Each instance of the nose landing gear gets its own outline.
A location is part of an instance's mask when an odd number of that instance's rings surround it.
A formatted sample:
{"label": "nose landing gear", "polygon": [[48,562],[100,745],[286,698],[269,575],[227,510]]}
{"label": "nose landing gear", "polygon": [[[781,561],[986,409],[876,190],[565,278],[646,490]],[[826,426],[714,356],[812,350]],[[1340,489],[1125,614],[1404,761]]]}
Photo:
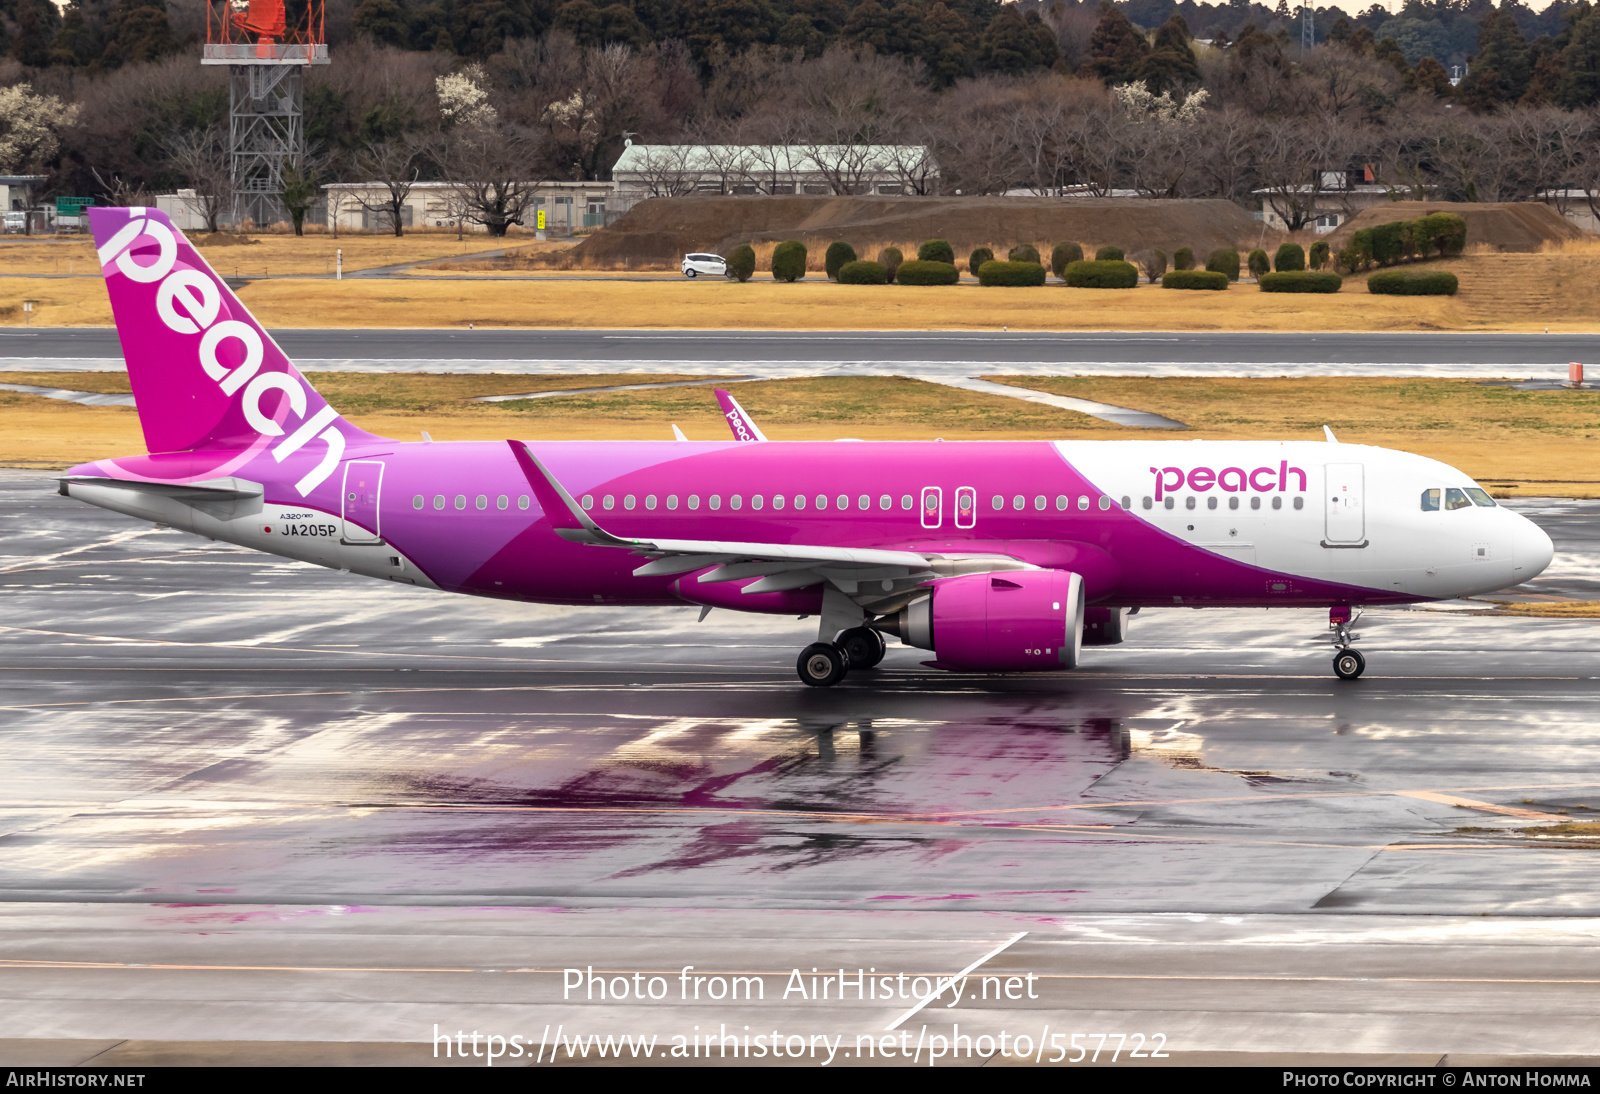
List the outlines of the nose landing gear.
{"label": "nose landing gear", "polygon": [[1334,673],[1342,680],[1355,680],[1363,674],[1366,666],[1365,659],[1361,652],[1353,648],[1352,643],[1359,637],[1351,629],[1359,618],[1359,614],[1354,614],[1349,606],[1336,606],[1329,609],[1329,627],[1334,633],[1333,642],[1338,647],[1333,662]]}

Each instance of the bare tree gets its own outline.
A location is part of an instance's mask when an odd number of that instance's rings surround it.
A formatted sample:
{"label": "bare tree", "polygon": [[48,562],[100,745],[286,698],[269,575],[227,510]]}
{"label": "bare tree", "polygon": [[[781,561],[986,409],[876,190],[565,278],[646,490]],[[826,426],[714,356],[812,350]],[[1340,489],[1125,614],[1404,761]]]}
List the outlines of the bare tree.
{"label": "bare tree", "polygon": [[180,132],[162,143],[171,167],[189,184],[190,192],[182,198],[190,211],[205,221],[208,233],[217,233],[223,216],[232,214],[235,207],[235,188],[225,134],[220,126],[212,125],[202,129]]}
{"label": "bare tree", "polygon": [[638,174],[649,197],[678,197],[694,191],[699,172],[691,162],[691,145],[635,145],[636,154],[632,160],[634,172]]}
{"label": "bare tree", "polygon": [[1259,171],[1266,202],[1291,232],[1303,228],[1315,215],[1325,192],[1342,190],[1344,177],[1353,143],[1351,129],[1334,118],[1306,119],[1291,118],[1267,121],[1259,134]]}
{"label": "bare tree", "polygon": [[369,212],[376,215],[383,226],[391,226],[396,237],[403,236],[405,210],[412,190],[421,176],[422,164],[431,144],[425,137],[407,134],[393,139],[367,142],[354,158],[355,168],[367,182],[377,184],[372,189],[382,194],[374,199],[360,196],[356,201]]}
{"label": "bare tree", "polygon": [[1564,216],[1567,211],[1567,195],[1573,170],[1585,152],[1592,124],[1586,116],[1553,107],[1546,106],[1505,111],[1503,135],[1512,152],[1512,162],[1515,166],[1514,196],[1516,200],[1537,200],[1541,193],[1549,193]]}
{"label": "bare tree", "polygon": [[537,139],[510,126],[473,126],[457,128],[450,134],[443,159],[451,193],[460,218],[484,226],[491,236],[503,237],[512,224],[520,224],[535,201],[538,154]]}

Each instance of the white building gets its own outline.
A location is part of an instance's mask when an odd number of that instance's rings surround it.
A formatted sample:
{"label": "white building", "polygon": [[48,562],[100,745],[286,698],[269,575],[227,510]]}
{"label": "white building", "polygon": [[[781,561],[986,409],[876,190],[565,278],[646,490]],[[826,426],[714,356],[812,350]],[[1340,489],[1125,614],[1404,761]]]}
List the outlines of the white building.
{"label": "white building", "polygon": [[684,196],[691,194],[744,195],[919,195],[937,193],[940,169],[926,145],[643,145],[629,140],[611,172],[617,188],[616,206],[623,211],[644,198]]}
{"label": "white building", "polygon": [[[614,182],[545,180],[534,183],[535,197],[522,226],[535,229],[539,210],[546,214],[546,229],[559,233],[603,226],[616,213],[609,205],[615,186]],[[386,208],[390,190],[380,182],[353,182],[324,185],[324,204],[314,214],[332,229],[337,221],[338,230],[393,230]],[[452,184],[443,182],[414,182],[401,209],[403,227],[457,228],[462,217]],[[486,232],[485,226],[466,220],[459,226],[470,232]]]}
{"label": "white building", "polygon": [[[1540,191],[1535,195],[1537,200],[1554,208],[1580,229],[1591,232],[1600,232],[1600,219],[1595,212],[1595,206],[1591,204],[1588,191],[1581,189],[1556,189]],[[1595,204],[1600,204],[1600,192],[1595,197]]]}

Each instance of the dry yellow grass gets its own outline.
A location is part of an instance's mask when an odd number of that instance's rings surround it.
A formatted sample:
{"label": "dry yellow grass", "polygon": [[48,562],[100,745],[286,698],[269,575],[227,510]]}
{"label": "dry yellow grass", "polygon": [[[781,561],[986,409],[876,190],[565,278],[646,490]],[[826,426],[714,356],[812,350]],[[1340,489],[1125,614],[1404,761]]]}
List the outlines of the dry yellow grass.
{"label": "dry yellow grass", "polygon": [[[1020,330],[1314,331],[1590,331],[1600,313],[1600,254],[1469,255],[1437,266],[1456,270],[1462,290],[1455,298],[1372,297],[1355,276],[1338,295],[1263,294],[1252,284],[1236,284],[1224,292],[1182,292],[1147,286],[1128,291],[1070,289],[1056,284],[1027,289],[984,288],[968,283],[956,287],[846,286],[811,277],[792,285],[760,280],[741,285],[721,279],[646,278],[635,282],[565,279],[420,281],[407,279],[326,281],[285,278],[252,282],[239,295],[267,326],[384,327],[462,327],[467,325],[548,328],[813,329]],[[60,280],[21,277],[0,279],[0,323],[22,325],[21,300],[36,300],[33,322],[38,325],[110,325],[111,317],[104,289],[97,277]]]}
{"label": "dry yellow grass", "polygon": [[[1461,381],[1330,379],[1285,380],[995,377],[1003,382],[1162,413],[1192,424],[1188,431],[1131,430],[1069,411],[895,377],[834,377],[740,383],[738,397],[774,439],[1029,439],[1114,438],[1319,439],[1324,422],[1345,442],[1377,444],[1432,456],[1461,468],[1501,495],[1590,497],[1600,494],[1600,462],[1593,439],[1600,433],[1600,396],[1590,392],[1522,392]],[[485,404],[468,402],[475,396],[680,380],[679,375],[546,376],[313,373],[313,384],[354,423],[381,435],[413,440],[426,429],[438,440],[525,438],[572,439],[666,439],[674,422],[696,439],[722,439],[728,434],[708,385]],[[0,391],[0,464],[57,467],[100,457],[143,451],[136,415],[128,408],[87,407]],[[3,373],[0,382],[111,392],[127,391],[126,376],[115,373]]]}
{"label": "dry yellow grass", "polygon": [[1551,602],[1529,602],[1501,603],[1499,611],[1510,614],[1562,618],[1600,618],[1600,601],[1555,601]]}

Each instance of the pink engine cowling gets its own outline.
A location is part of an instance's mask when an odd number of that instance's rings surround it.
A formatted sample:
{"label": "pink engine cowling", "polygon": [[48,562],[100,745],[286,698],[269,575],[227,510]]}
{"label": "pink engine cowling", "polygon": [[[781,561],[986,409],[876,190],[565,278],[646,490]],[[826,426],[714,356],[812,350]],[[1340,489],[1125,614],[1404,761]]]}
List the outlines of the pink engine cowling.
{"label": "pink engine cowling", "polygon": [[930,595],[907,606],[884,629],[897,634],[906,644],[935,651],[937,667],[965,671],[1056,671],[1074,668],[1078,663],[1085,613],[1083,581],[1079,574],[1058,570],[1029,570],[967,575],[935,582]]}

